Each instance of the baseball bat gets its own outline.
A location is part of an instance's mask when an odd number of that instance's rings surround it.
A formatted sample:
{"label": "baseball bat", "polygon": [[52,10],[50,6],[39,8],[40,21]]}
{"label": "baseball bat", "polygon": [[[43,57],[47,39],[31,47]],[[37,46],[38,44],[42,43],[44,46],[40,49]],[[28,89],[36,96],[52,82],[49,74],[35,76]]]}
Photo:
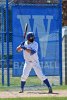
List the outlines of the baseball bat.
{"label": "baseball bat", "polygon": [[[28,24],[26,22],[25,27],[23,37],[25,39],[28,27]],[[20,44],[16,49],[16,51],[21,52],[22,51],[22,47],[21,49]],[[23,41],[23,43],[24,43],[24,42]]]}
{"label": "baseball bat", "polygon": [[25,39],[28,27],[28,23],[26,23],[25,26],[25,30],[23,36],[24,40]]}

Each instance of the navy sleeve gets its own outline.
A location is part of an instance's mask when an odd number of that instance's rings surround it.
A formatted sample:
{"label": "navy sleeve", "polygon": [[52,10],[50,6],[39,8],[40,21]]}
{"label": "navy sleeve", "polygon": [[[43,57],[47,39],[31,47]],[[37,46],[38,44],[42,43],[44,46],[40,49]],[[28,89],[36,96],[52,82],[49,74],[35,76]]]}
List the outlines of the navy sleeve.
{"label": "navy sleeve", "polygon": [[24,45],[25,42],[23,42],[25,41],[21,42],[21,46]]}
{"label": "navy sleeve", "polygon": [[37,52],[35,50],[31,50],[31,55],[35,54]]}
{"label": "navy sleeve", "polygon": [[25,50],[28,49],[23,45],[21,45],[21,48]]}

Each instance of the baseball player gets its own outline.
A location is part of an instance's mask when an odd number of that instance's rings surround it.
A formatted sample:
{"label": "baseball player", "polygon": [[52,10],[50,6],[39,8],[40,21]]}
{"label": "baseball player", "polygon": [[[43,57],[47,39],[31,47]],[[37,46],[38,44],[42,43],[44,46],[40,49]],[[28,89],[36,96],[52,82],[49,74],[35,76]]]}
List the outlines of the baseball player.
{"label": "baseball player", "polygon": [[26,79],[27,79],[32,68],[33,68],[36,73],[36,74],[41,81],[45,83],[49,90],[49,93],[52,93],[52,88],[48,80],[43,74],[39,63],[38,54],[38,44],[35,40],[33,32],[28,32],[27,35],[27,41],[24,42],[20,44],[17,48],[17,50],[18,52],[23,51],[23,57],[24,55],[25,62],[23,70],[23,74],[21,76],[21,91],[18,93],[23,93],[25,84],[26,83]]}

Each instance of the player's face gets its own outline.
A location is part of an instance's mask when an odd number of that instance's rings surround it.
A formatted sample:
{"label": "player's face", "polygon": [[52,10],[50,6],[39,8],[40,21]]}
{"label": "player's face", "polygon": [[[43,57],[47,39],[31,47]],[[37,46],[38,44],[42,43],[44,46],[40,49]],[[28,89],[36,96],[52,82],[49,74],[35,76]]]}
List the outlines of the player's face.
{"label": "player's face", "polygon": [[32,43],[34,41],[34,37],[31,37],[27,40]]}
{"label": "player's face", "polygon": [[34,37],[32,37],[28,40],[31,42],[35,41],[34,40]]}
{"label": "player's face", "polygon": [[28,42],[28,44],[33,43],[34,40],[29,41],[31,40],[27,40]]}

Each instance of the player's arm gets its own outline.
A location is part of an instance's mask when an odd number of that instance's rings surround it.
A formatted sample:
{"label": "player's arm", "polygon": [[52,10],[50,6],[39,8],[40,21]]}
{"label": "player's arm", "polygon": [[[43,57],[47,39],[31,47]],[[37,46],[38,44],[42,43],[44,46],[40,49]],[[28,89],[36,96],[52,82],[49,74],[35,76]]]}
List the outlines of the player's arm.
{"label": "player's arm", "polygon": [[[38,43],[34,44],[34,45],[31,49],[27,48],[24,48],[26,51],[32,55],[36,53],[37,51],[38,53]],[[23,48],[23,47],[22,46],[22,48]]]}
{"label": "player's arm", "polygon": [[16,52],[21,52],[22,50],[26,50],[26,52],[30,53],[32,56],[35,52],[36,54],[36,51],[32,49],[28,49],[24,46],[19,45],[16,49],[18,51]]}
{"label": "player's arm", "polygon": [[26,49],[26,51],[32,55],[36,53],[36,51],[32,49]]}
{"label": "player's arm", "polygon": [[21,48],[32,55],[35,53],[37,52],[35,50],[26,48],[23,44],[21,47]]}
{"label": "player's arm", "polygon": [[23,49],[22,50],[21,45],[19,45],[16,49],[17,52],[21,52]]}
{"label": "player's arm", "polygon": [[21,48],[22,44],[23,46],[25,42],[21,42],[21,43],[16,49],[17,52],[20,52],[24,49]]}

